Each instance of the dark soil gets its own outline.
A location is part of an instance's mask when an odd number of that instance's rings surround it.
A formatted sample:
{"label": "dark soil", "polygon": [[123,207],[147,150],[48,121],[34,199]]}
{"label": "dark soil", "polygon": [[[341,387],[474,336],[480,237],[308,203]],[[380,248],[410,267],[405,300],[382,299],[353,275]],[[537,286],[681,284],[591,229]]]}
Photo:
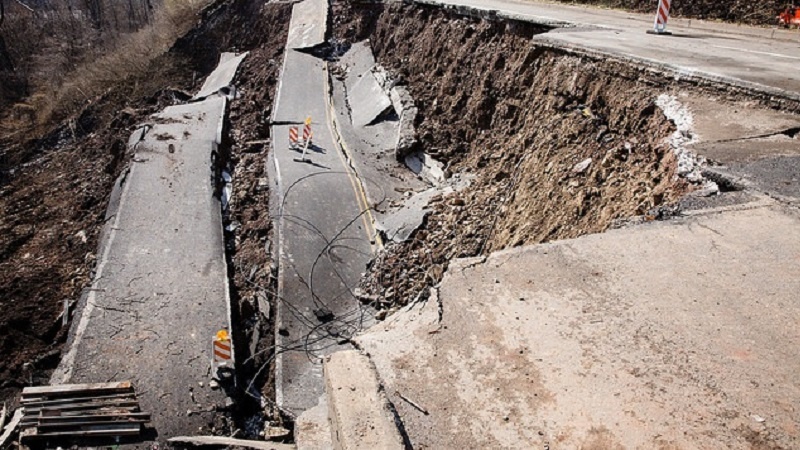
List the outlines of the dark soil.
{"label": "dark soil", "polygon": [[[250,47],[250,54],[244,61],[234,82],[240,97],[231,105],[230,118],[232,144],[230,159],[233,177],[233,194],[225,223],[231,231],[225,232],[227,237],[232,299],[238,306],[240,319],[238,340],[250,344],[236,346],[245,354],[237,355],[237,361],[246,361],[239,370],[242,383],[251,386],[250,393],[258,392],[267,399],[274,401],[274,369],[272,361],[274,338],[274,320],[276,281],[272,258],[273,224],[269,212],[270,195],[267,174],[267,159],[270,147],[270,119],[281,65],[291,11],[290,4],[266,5],[254,25],[270,28],[256,34],[264,40]],[[266,415],[279,425],[284,425],[276,408],[270,408]]]}

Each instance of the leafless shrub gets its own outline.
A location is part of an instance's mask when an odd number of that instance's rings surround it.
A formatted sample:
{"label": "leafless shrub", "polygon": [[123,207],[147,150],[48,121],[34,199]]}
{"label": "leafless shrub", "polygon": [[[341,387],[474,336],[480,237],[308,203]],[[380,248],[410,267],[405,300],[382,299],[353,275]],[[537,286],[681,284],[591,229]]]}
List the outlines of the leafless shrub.
{"label": "leafless shrub", "polygon": [[[0,132],[19,129],[29,124],[43,130],[52,123],[59,121],[78,111],[87,103],[111,89],[115,84],[143,73],[151,61],[163,53],[196,22],[198,11],[208,4],[208,0],[157,0],[159,7],[153,8],[150,0],[68,0],[50,3],[48,7],[32,11],[6,6],[6,19],[0,33],[0,44],[5,43],[10,69],[5,71],[6,78],[10,73],[20,81],[17,91],[7,97],[20,103],[4,112]],[[35,110],[35,120],[29,122],[30,108]],[[3,76],[3,67],[0,67],[0,82]],[[0,113],[3,109],[3,101],[0,97]]]}

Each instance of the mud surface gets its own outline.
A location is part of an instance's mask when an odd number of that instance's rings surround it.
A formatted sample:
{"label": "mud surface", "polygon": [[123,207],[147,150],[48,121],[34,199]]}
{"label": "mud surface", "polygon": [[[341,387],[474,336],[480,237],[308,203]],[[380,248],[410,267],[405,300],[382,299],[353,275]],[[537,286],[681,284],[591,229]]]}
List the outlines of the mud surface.
{"label": "mud surface", "polygon": [[600,232],[622,219],[641,214],[655,219],[660,207],[676,202],[691,187],[676,176],[676,158],[665,140],[675,129],[653,102],[659,90],[671,87],[669,82],[627,65],[560,53],[531,46],[530,37],[545,30],[524,24],[510,24],[458,17],[427,7],[392,6],[385,10],[366,6],[350,12],[341,4],[335,22],[342,38],[353,41],[370,38],[379,62],[409,87],[420,110],[417,126],[422,148],[446,164],[450,173],[463,172],[475,174],[474,185],[458,194],[435,198],[425,224],[405,243],[388,247],[373,265],[365,286],[388,303],[404,303],[426,294],[426,287],[438,282],[451,259],[485,254],[489,251]]}

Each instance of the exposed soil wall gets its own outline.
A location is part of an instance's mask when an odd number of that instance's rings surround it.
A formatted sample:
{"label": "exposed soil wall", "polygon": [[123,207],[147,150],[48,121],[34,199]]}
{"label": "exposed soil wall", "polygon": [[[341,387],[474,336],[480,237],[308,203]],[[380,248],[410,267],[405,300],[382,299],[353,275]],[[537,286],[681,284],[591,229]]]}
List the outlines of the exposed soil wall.
{"label": "exposed soil wall", "polygon": [[[711,20],[718,20],[759,25],[773,25],[777,24],[776,17],[790,2],[779,0],[751,1],[736,0],[674,0],[671,5],[671,15]],[[654,14],[658,3],[656,0],[556,0],[563,3],[574,4],[591,4],[626,9],[638,12],[650,12]]]}
{"label": "exposed soil wall", "polygon": [[[228,214],[225,218],[232,300],[238,308],[237,340],[244,345],[237,345],[240,382],[252,394],[259,392],[274,406],[275,387],[273,360],[276,279],[272,259],[273,223],[269,213],[269,185],[267,181],[267,158],[271,143],[269,120],[271,116],[291,12],[291,4],[266,5],[257,26],[269,28],[256,33],[263,37],[263,42],[257,43],[242,64],[234,81],[239,97],[233,104],[230,112],[231,132],[231,149],[230,166],[233,177],[233,190]],[[281,417],[276,407],[266,411],[269,418],[280,423]],[[252,413],[256,416],[257,411],[243,411],[243,416]],[[261,408],[259,402],[251,402],[250,406]]]}
{"label": "exposed soil wall", "polygon": [[389,247],[374,264],[366,286],[392,303],[404,303],[425,292],[425,287],[439,281],[451,258],[481,255],[493,250],[601,232],[619,220],[638,215],[657,216],[660,207],[677,201],[690,187],[676,176],[676,158],[664,138],[675,130],[654,103],[656,96],[671,83],[648,72],[620,63],[592,59],[532,46],[531,35],[544,31],[528,24],[497,22],[454,16],[438,9],[415,6],[375,6],[340,4],[336,30],[347,40],[370,38],[378,60],[410,88],[420,111],[417,126],[422,148],[447,164],[449,172],[468,172],[476,176],[473,185],[460,193],[436,199],[423,227],[406,243]]}

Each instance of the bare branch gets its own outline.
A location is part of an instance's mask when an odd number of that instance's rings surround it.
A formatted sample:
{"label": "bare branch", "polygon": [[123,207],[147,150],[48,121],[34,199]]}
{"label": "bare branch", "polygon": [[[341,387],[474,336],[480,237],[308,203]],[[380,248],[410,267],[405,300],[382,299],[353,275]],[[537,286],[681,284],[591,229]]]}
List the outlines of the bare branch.
{"label": "bare branch", "polygon": [[22,6],[27,9],[31,12],[34,12],[34,9],[24,3],[20,0],[15,0],[16,2]]}

